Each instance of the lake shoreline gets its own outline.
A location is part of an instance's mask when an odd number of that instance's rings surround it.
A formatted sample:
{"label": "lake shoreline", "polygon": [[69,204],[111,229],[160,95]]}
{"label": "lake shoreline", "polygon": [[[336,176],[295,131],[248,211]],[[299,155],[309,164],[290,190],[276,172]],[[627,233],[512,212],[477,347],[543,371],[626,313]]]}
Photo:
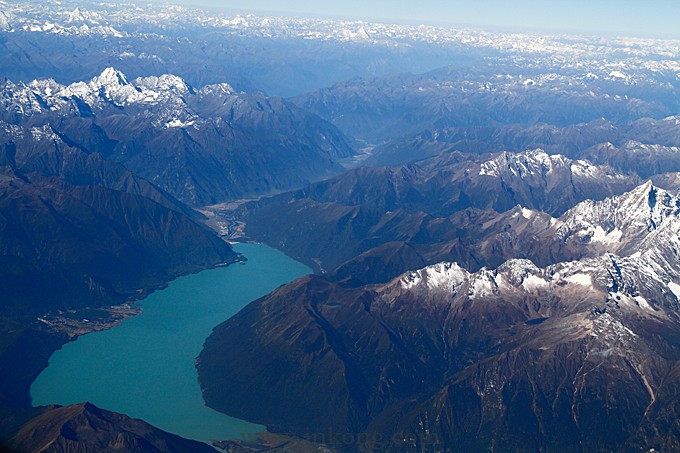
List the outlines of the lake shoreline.
{"label": "lake shoreline", "polygon": [[[0,408],[6,420],[29,420],[28,414],[40,414],[47,410],[62,405],[37,405],[33,403],[30,389],[43,371],[49,366],[49,362],[55,353],[82,336],[119,327],[124,321],[139,316],[143,311],[140,304],[153,294],[166,288],[177,279],[212,269],[229,267],[235,264],[244,264],[248,260],[243,254],[237,253],[234,259],[228,262],[221,262],[205,267],[188,269],[184,272],[174,274],[166,281],[136,289],[123,297],[120,304],[89,307],[80,309],[60,310],[46,313],[33,319],[28,318],[13,321],[20,332],[2,354],[6,357],[23,357],[21,370],[9,368],[4,369],[10,378],[15,391],[0,402]],[[4,421],[0,433],[0,446],[6,442],[24,423]]]}
{"label": "lake shoreline", "polygon": [[[126,312],[124,318],[120,316],[121,310],[109,317],[109,323],[100,325],[99,334],[103,333],[120,331],[121,327],[129,330],[139,323],[148,321],[144,315],[149,309],[156,313],[161,308],[168,310],[174,310],[173,305],[166,305],[166,301],[160,303],[160,299],[178,291],[189,291],[180,295],[180,299],[186,298],[189,305],[185,305],[181,310],[192,312],[194,309],[200,312],[202,304],[194,305],[196,302],[190,298],[204,290],[183,289],[187,285],[213,278],[222,279],[221,275],[233,275],[241,285],[245,285],[246,294],[245,298],[229,307],[230,312],[228,316],[218,315],[208,315],[209,326],[204,325],[200,330],[196,331],[196,338],[191,339],[195,349],[190,355],[191,379],[195,384],[200,397],[200,405],[203,410],[208,409],[221,417],[229,417],[208,408],[205,404],[199,384],[194,361],[199,354],[203,343],[214,327],[235,314],[253,301],[279,286],[310,272],[309,268],[300,263],[296,262],[279,251],[264,245],[239,243],[235,248],[248,250],[248,252],[238,251],[241,257],[245,255],[249,266],[214,266],[201,272],[184,275],[184,279],[175,279],[163,288],[156,288],[144,298],[123,306],[131,311]],[[46,369],[34,380],[31,391],[36,407],[45,404],[73,404],[83,399],[91,402],[102,408],[126,414],[134,418],[140,418],[154,426],[189,439],[200,440],[211,444],[214,440],[223,442],[236,439],[244,435],[263,434],[267,433],[266,427],[259,425],[254,425],[246,421],[237,420],[240,425],[236,425],[240,431],[234,431],[236,435],[203,437],[199,434],[188,435],[180,430],[168,428],[169,425],[157,422],[152,418],[137,413],[133,410],[127,411],[113,405],[108,405],[96,399],[84,396],[80,398],[63,402],[57,399],[51,399],[48,391],[46,398],[35,398],[33,391],[37,382],[39,390],[42,384],[38,383],[39,378],[50,368]],[[64,349],[74,348],[70,345],[76,339],[81,337],[85,338],[92,337],[85,330],[93,325],[90,318],[81,323],[75,323],[76,328],[71,339],[65,343],[59,351],[59,358],[65,355]],[[108,360],[115,361],[110,352],[100,348],[101,356],[105,356]],[[232,290],[227,290],[227,297],[230,302],[237,292],[240,296],[242,288],[232,294]],[[174,393],[168,393],[173,395],[172,401],[180,405],[182,398]],[[180,413],[191,420],[191,412],[184,413],[178,410],[174,413],[177,419]],[[208,283],[208,291],[218,291],[212,283]],[[220,309],[224,309],[223,302],[208,302],[208,304],[217,304]],[[79,369],[89,370],[89,365],[78,365]],[[117,381],[135,381],[135,378],[124,378]],[[114,384],[102,382],[102,386],[109,388]],[[258,257],[253,262],[249,259],[251,253]],[[163,328],[173,329],[176,327],[162,325]],[[118,393],[125,395],[127,391],[119,390]],[[164,360],[168,354],[158,356]],[[115,338],[117,335],[108,335],[107,338]],[[226,274],[218,271],[220,268],[225,270]],[[139,341],[142,349],[144,340]],[[53,359],[48,366],[53,367]],[[100,381],[98,377],[90,380]],[[207,297],[211,300],[216,298],[212,296]],[[188,315],[183,311],[180,316]],[[244,262],[244,258],[235,262]],[[118,366],[115,371],[125,366]],[[81,376],[76,376],[75,379],[81,379]],[[147,316],[155,316],[152,312]],[[173,350],[169,355],[175,355]],[[186,359],[183,365],[186,369]],[[163,293],[156,289],[163,289]],[[57,362],[64,359],[57,358]],[[150,333],[155,329],[150,328]],[[172,413],[167,415],[172,418]],[[151,339],[151,343],[157,340]],[[85,347],[81,343],[79,347]],[[67,344],[70,348],[64,348]],[[153,293],[154,297],[149,298]],[[114,330],[113,327],[120,327]],[[240,424],[244,424],[242,428]]]}
{"label": "lake shoreline", "polygon": [[[168,287],[171,283],[179,278],[197,274],[204,271],[245,263],[247,259],[244,255],[237,253],[233,261],[217,263],[207,267],[191,269],[186,272],[171,275],[170,279],[161,283],[139,288],[122,298],[121,304],[66,310],[58,310],[56,314],[48,313],[42,316],[38,316],[35,321],[26,325],[26,329],[40,332],[52,336],[54,341],[59,344],[57,348],[52,348],[47,357],[44,366],[32,368],[25,376],[34,376],[30,378],[25,378],[19,383],[29,389],[41,373],[49,364],[49,360],[55,352],[59,351],[67,344],[76,340],[80,337],[88,334],[108,330],[120,326],[122,322],[140,315],[144,310],[138,305],[153,294]],[[33,405],[29,390],[28,395],[17,395],[16,400],[30,401],[30,405],[20,405],[17,407],[26,408],[30,407],[37,408],[43,407]],[[87,317],[76,318],[78,314],[90,313],[91,311],[100,312],[101,316],[91,319]],[[40,355],[42,356],[48,352],[44,349]]]}

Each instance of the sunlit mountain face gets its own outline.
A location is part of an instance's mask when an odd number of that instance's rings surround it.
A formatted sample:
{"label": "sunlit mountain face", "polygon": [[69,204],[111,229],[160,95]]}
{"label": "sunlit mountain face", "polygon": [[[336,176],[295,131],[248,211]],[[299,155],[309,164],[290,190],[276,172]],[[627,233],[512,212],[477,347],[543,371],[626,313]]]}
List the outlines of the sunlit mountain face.
{"label": "sunlit mountain face", "polygon": [[[339,10],[266,13],[273,5],[228,5],[234,12],[207,5],[144,3],[0,1],[0,378],[0,446],[15,451],[330,451],[675,451],[680,449],[680,200],[680,40],[654,38],[642,24],[648,12],[637,10],[640,26],[628,32],[571,34],[544,22],[542,31],[499,32],[497,27],[462,27],[445,7],[436,21],[405,20],[403,4],[383,16],[400,20],[353,19]],[[87,382],[133,382],[68,399],[63,389],[85,376]],[[674,18],[674,5],[659,5],[654,13]],[[84,334],[96,347],[71,349]],[[636,10],[617,13],[619,31]],[[477,23],[494,24],[499,8]],[[31,386],[40,375],[40,398]],[[522,27],[508,15],[508,28]],[[182,375],[182,392],[172,390]]]}

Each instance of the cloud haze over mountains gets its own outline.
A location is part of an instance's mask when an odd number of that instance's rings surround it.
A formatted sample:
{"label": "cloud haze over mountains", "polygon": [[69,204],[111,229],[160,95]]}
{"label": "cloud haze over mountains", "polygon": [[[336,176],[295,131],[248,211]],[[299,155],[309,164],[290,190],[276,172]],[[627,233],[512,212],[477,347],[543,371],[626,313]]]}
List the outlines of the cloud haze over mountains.
{"label": "cloud haze over mountains", "polygon": [[[268,0],[257,0],[248,3],[247,8],[251,10],[285,13],[296,13],[302,15],[339,16],[368,19],[385,19],[489,27],[504,30],[523,30],[571,32],[587,32],[596,34],[659,37],[679,37],[676,17],[680,17],[680,4],[671,0],[629,1],[603,0],[595,2],[584,0],[576,0],[568,2],[550,0],[546,1],[524,0],[510,2],[499,0],[481,0],[475,1],[461,0],[451,1],[429,0],[419,2],[379,0],[367,1],[351,0],[339,2],[313,2],[302,0],[291,1],[284,4]],[[200,0],[184,0],[182,4],[244,10],[244,3],[232,1]]]}

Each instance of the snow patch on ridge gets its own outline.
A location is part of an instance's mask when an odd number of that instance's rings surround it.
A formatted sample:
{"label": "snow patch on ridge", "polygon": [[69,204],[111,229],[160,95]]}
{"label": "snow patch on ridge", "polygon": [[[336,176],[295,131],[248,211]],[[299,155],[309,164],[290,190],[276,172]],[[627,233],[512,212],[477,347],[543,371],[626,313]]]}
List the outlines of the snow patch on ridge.
{"label": "snow patch on ridge", "polygon": [[468,291],[468,295],[471,299],[487,297],[498,293],[498,285],[492,273],[486,270],[482,270],[476,274],[476,276],[471,283]]}
{"label": "snow patch on ridge", "polygon": [[187,122],[182,121],[176,118],[166,123],[166,128],[186,128],[191,126],[195,124],[196,122],[195,120],[185,121]]}
{"label": "snow patch on ridge", "polygon": [[572,274],[564,279],[568,282],[573,283],[584,286],[592,286],[592,277],[588,274],[578,273],[576,274]]}
{"label": "snow patch on ridge", "polygon": [[572,173],[577,176],[590,177],[599,177],[603,175],[602,170],[598,167],[585,160],[578,160],[574,161],[560,154],[549,155],[543,149],[536,149],[518,153],[504,152],[492,159],[481,163],[479,170],[479,175],[483,175],[495,177],[500,177],[506,175],[523,178],[522,177],[541,175],[549,175],[559,168],[569,167]]}
{"label": "snow patch on ridge", "polygon": [[607,233],[600,225],[597,225],[592,233],[591,240],[593,242],[597,242],[605,245],[609,245],[618,243],[621,239],[623,232],[617,228]]}
{"label": "snow patch on ridge", "polygon": [[668,287],[675,296],[680,300],[680,285],[677,284],[673,282],[669,282],[667,285]]}
{"label": "snow patch on ridge", "polygon": [[549,282],[538,276],[534,275],[529,275],[522,281],[522,286],[525,290],[529,291],[533,291],[547,288],[551,285]]}

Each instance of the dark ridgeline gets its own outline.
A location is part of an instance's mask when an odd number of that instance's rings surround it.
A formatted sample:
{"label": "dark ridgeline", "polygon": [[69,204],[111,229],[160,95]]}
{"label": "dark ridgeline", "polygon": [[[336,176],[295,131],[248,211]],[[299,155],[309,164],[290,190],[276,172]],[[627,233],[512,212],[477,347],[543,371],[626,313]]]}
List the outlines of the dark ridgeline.
{"label": "dark ridgeline", "polygon": [[143,421],[101,409],[88,402],[64,407],[42,408],[40,414],[22,426],[18,433],[8,443],[8,447],[14,451],[25,452],[39,451],[50,452],[121,451],[139,453],[161,452],[166,453],[181,453],[190,452],[205,453],[214,452],[215,449],[204,443],[185,439],[153,427]]}

